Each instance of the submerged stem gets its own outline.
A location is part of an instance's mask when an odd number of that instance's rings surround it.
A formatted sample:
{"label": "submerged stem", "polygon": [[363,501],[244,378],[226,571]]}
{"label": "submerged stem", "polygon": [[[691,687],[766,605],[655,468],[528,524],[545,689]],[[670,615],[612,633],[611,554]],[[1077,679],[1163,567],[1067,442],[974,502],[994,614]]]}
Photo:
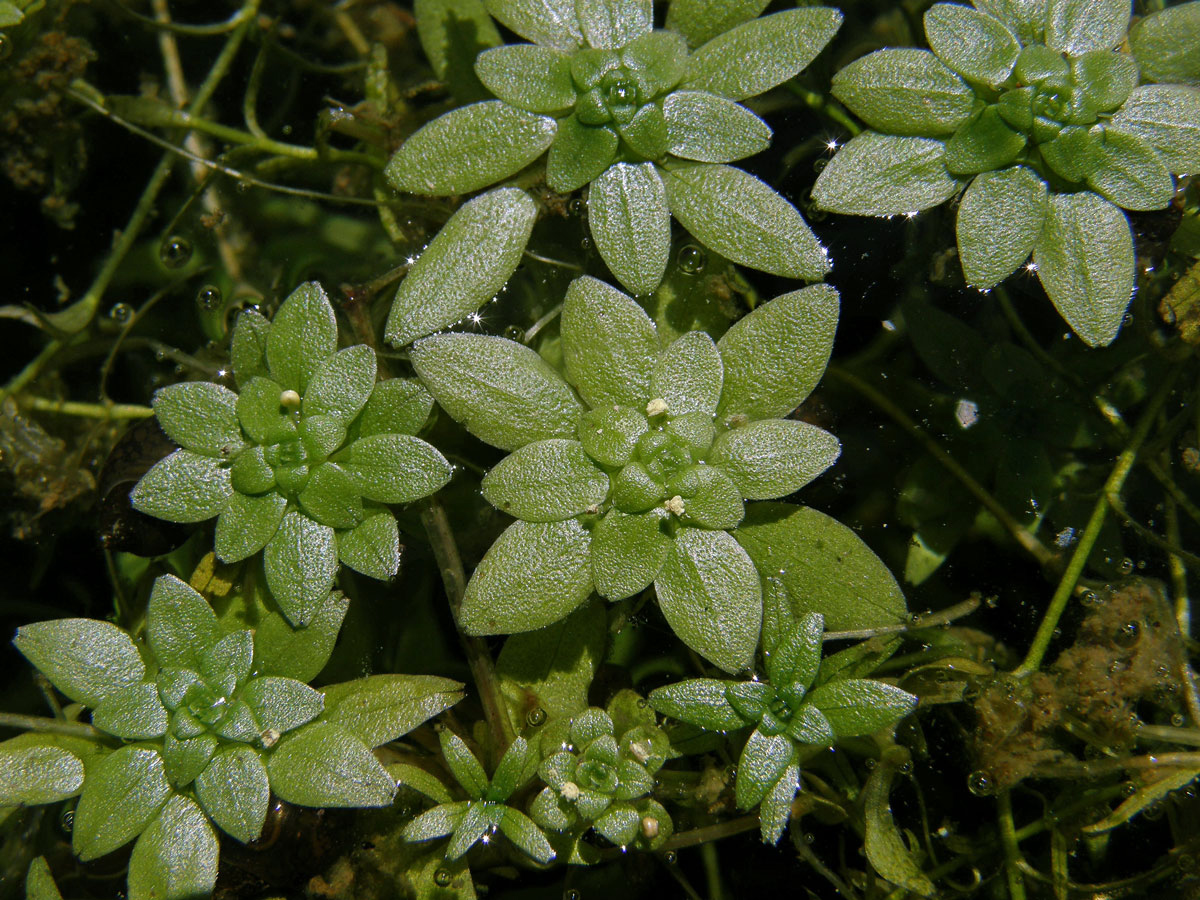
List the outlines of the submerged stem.
{"label": "submerged stem", "polygon": [[64,735],[98,741],[103,740],[107,735],[90,725],[52,718],[0,712],[0,728],[6,728],[43,733]]}

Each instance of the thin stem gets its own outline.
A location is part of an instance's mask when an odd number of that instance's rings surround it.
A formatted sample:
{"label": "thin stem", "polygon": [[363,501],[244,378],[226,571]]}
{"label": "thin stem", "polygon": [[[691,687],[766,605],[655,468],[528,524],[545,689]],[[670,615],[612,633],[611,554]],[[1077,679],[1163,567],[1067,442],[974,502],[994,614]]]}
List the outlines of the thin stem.
{"label": "thin stem", "polygon": [[977,609],[981,602],[978,597],[973,597],[947,608],[914,618],[914,622],[889,625],[868,629],[849,631],[828,631],[823,633],[823,641],[850,640],[865,640],[880,635],[906,632],[944,625],[954,620],[971,614]]}
{"label": "thin stem", "polygon": [[[516,737],[500,688],[493,661],[486,643],[481,638],[466,636],[459,627],[458,632],[466,654],[469,667],[479,693],[485,719],[492,736],[494,763],[499,758]],[[441,502],[434,495],[422,505],[420,516],[441,574],[454,621],[458,625],[466,584],[465,572],[452,529]]]}
{"label": "thin stem", "polygon": [[1022,861],[1017,834],[1014,824],[1010,792],[1004,789],[998,796],[998,808],[999,828],[1006,861],[1005,869],[1009,892],[1009,900],[1025,900],[1026,896],[1025,887],[1020,865]]}
{"label": "thin stem", "polygon": [[1030,531],[1014,517],[964,468],[930,435],[918,425],[901,409],[879,390],[865,380],[838,366],[829,366],[828,374],[845,382],[879,408],[920,444],[976,498],[1001,524],[1021,547],[1031,554],[1040,565],[1045,566],[1053,560],[1055,555]]}
{"label": "thin stem", "polygon": [[992,289],[999,302],[1001,309],[1010,326],[1027,350],[1043,364],[1060,376],[1076,386],[1082,386],[1082,381],[1079,376],[1067,369],[1045,351],[1038,343],[1020,318],[1007,291],[1001,284]]}
{"label": "thin stem", "polygon": [[4,712],[0,712],[0,728],[4,728],[77,737],[97,741],[105,740],[107,736],[102,732],[88,724],[52,718]]}
{"label": "thin stem", "polygon": [[1094,507],[1088,522],[1042,620],[1025,659],[1013,674],[1019,677],[1026,676],[1038,669],[1051,642],[1058,624],[1096,543],[1113,498],[1117,498],[1122,487],[1137,458],[1138,453],[1169,394],[1178,370],[1169,373],[1140,420],[1128,444],[1117,460]]}
{"label": "thin stem", "polygon": [[104,420],[118,420],[151,418],[155,414],[152,408],[134,404],[91,403],[59,400],[30,396],[23,396],[20,403],[34,410],[43,412]]}

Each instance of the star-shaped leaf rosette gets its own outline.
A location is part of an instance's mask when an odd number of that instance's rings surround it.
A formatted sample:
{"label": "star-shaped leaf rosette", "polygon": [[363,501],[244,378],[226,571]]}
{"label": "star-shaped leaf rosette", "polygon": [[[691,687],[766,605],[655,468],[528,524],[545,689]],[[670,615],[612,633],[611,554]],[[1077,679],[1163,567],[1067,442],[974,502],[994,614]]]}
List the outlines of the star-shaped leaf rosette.
{"label": "star-shaped leaf rosette", "polygon": [[732,533],[743,519],[744,501],[784,497],[804,486],[836,460],[841,446],[831,434],[804,422],[784,419],[812,392],[828,362],[838,315],[838,293],[828,285],[816,285],[775,298],[736,323],[718,342],[695,330],[664,346],[654,323],[632,298],[594,278],[582,277],[571,283],[561,313],[561,342],[566,378],[530,348],[505,338],[466,334],[443,334],[415,343],[410,354],[419,376],[442,407],[479,439],[512,453],[487,474],[481,487],[489,502],[518,519],[495,542],[471,577],[461,608],[460,625],[469,634],[515,633],[540,628],[566,617],[595,591],[613,602],[634,596],[653,584],[663,613],[677,635],[695,651],[729,672],[749,665],[758,641],[762,612],[759,572]]}
{"label": "star-shaped leaf rosette", "polygon": [[[491,47],[476,57],[474,74],[496,98],[459,107],[428,123],[404,142],[388,163],[385,175],[397,190],[441,197],[469,193],[506,180],[545,155],[545,183],[564,195],[588,185],[588,220],[596,248],[617,279],[636,295],[655,291],[668,265],[672,215],[701,243],[737,263],[790,278],[818,281],[829,268],[826,253],[794,206],[761,180],[728,163],[756,154],[770,145],[771,127],[740,103],[792,79],[818,55],[841,25],[840,11],[822,6],[795,9],[757,18],[767,4],[756,0],[714,5],[706,0],[673,0],[667,12],[666,29],[654,30],[652,0],[485,0],[491,15],[530,43]],[[447,57],[450,28],[426,27],[421,36],[435,68]],[[529,231],[517,217],[496,222],[523,246]]]}
{"label": "star-shaped leaf rosette", "polygon": [[181,448],[156,464],[135,487],[131,496],[137,510],[171,521],[193,524],[216,516],[215,553],[226,564],[243,560],[262,550],[266,581],[280,607],[294,625],[306,625],[328,597],[341,563],[378,580],[393,577],[399,568],[399,536],[394,514],[382,504],[408,503],[432,494],[448,482],[452,467],[437,449],[413,435],[426,422],[433,401],[420,385],[398,378],[377,383],[374,350],[362,344],[339,350],[337,324],[332,306],[317,283],[306,283],[287,297],[271,322],[255,311],[242,312],[235,326],[231,351],[237,393],[215,383],[191,382],[168,386],[155,393],[153,406],[161,427]]}

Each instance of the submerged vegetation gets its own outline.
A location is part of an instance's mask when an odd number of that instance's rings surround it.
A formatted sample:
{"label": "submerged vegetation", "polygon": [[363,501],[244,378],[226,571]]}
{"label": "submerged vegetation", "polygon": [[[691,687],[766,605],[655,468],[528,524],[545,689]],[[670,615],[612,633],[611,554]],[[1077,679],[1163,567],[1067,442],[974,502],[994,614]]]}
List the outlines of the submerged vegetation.
{"label": "submerged vegetation", "polygon": [[5,621],[12,629],[0,747],[0,897],[195,898],[752,897],[802,889],[811,898],[1200,896],[1200,694],[1191,611],[1200,533],[1200,185],[1200,2],[1041,0],[791,6],[762,0],[431,0],[207,4],[16,0],[0,3],[0,146],[7,216],[0,468],[7,489]]}

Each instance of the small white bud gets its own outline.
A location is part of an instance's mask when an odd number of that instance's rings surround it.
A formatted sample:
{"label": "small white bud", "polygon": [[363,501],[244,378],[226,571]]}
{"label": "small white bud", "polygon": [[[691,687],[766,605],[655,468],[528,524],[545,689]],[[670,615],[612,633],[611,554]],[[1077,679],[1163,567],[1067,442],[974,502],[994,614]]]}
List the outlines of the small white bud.
{"label": "small white bud", "polygon": [[294,390],[289,389],[283,391],[280,396],[280,405],[286,408],[295,409],[299,407],[301,403],[301,396]]}
{"label": "small white bud", "polygon": [[561,796],[569,802],[574,802],[580,797],[580,788],[574,783],[569,781],[564,783],[560,791]]}
{"label": "small white bud", "polygon": [[664,502],[663,507],[669,512],[677,516],[682,516],[685,511],[684,500],[678,495],[677,495]]}
{"label": "small white bud", "polygon": [[646,407],[646,416],[653,417],[661,415],[668,411],[668,406],[665,400],[661,398],[656,398],[649,401]]}

